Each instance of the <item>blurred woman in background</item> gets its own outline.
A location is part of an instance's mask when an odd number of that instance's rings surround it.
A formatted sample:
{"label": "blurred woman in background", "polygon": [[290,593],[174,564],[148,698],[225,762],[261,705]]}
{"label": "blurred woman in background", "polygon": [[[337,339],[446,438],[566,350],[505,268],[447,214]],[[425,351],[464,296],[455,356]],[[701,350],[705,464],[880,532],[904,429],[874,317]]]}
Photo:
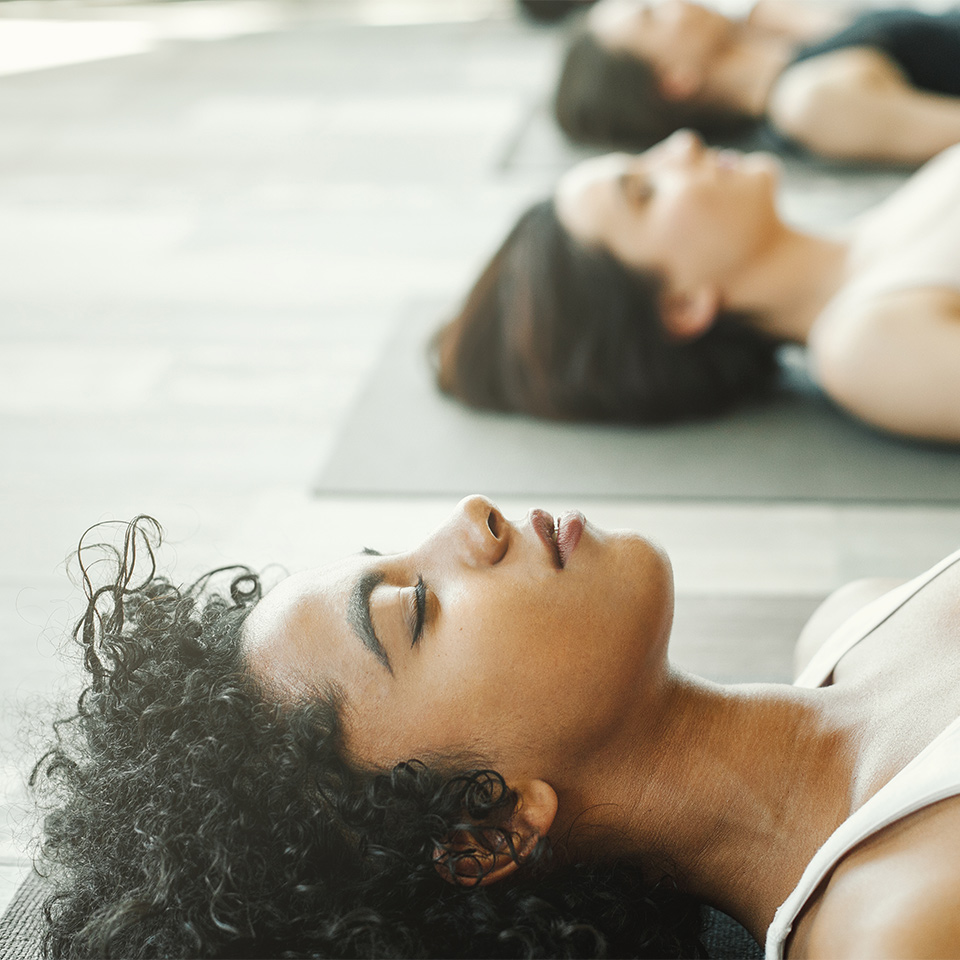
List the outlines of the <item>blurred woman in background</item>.
{"label": "blurred woman in background", "polygon": [[872,426],[905,436],[960,443],[960,146],[946,150],[915,174],[894,194],[834,236],[801,231],[782,221],[775,205],[780,166],[771,154],[710,149],[691,131],[681,131],[641,155],[613,154],[584,161],[561,178],[554,196],[527,210],[481,275],[457,317],[435,335],[439,387],[470,405],[552,418],[663,422],[717,415],[744,401],[764,397],[777,374],[776,349],[782,342],[806,345],[814,379],[839,406]]}
{"label": "blurred woman in background", "polygon": [[861,12],[856,16],[830,5],[816,7],[787,0],[759,0],[744,19],[733,19],[690,0],[601,0],[588,14],[567,49],[555,98],[556,117],[573,140],[648,146],[680,128],[692,127],[708,138],[731,137],[763,124],[776,144],[792,143],[833,159],[918,165],[960,139],[960,10],[933,15],[912,10],[885,9]]}

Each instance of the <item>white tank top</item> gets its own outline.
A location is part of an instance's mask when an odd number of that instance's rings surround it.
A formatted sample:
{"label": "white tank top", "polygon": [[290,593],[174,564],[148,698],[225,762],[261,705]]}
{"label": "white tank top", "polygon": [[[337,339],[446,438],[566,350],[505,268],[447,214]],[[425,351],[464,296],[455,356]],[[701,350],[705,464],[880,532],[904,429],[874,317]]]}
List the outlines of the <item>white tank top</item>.
{"label": "white tank top", "polygon": [[[863,216],[857,225],[854,252],[858,245],[866,248],[894,231],[911,233],[912,239],[908,244],[893,251],[877,255],[840,289],[821,312],[818,323],[826,317],[844,313],[852,302],[859,303],[887,293],[910,289],[950,288],[960,291],[960,143],[944,150],[913,175],[907,183],[888,200]],[[923,180],[936,187],[938,214],[931,219],[929,192],[921,203],[912,204],[912,198],[923,189]],[[901,210],[895,224],[886,219],[886,208],[897,203]]]}
{"label": "white tank top", "polygon": [[[780,960],[784,955],[784,946],[797,916],[824,879],[851,849],[873,834],[921,808],[960,793],[960,720],[959,716],[921,752],[835,830],[810,861],[797,886],[778,909],[767,932],[765,953],[767,960]],[[842,657],[938,575],[960,560],[960,549],[922,575],[896,588],[865,607],[847,621],[824,643],[795,682],[797,686],[816,688],[825,683]]]}

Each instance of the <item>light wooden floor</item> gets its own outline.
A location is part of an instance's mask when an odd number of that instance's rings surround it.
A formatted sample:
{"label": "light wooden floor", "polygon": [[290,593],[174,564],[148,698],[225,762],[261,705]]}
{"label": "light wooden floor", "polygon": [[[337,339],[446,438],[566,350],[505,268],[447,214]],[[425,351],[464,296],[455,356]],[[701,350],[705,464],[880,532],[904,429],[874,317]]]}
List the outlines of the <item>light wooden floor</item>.
{"label": "light wooden floor", "polygon": [[[212,21],[197,4],[81,7],[14,3],[0,4],[0,51],[5,19],[51,13],[89,23],[127,23],[111,42],[139,45],[140,53],[0,76],[0,524],[0,651],[0,786],[5,825],[0,840],[0,907],[12,892],[30,852],[21,776],[32,750],[27,734],[44,699],[67,683],[56,649],[78,606],[62,562],[85,527],[99,520],[151,511],[169,528],[170,558],[183,578],[223,562],[315,564],[367,543],[400,547],[431,529],[453,505],[439,500],[311,499],[305,491],[394,319],[408,300],[455,298],[521,206],[547,189],[556,165],[505,162],[531,109],[550,84],[557,43],[555,33],[515,20],[509,0],[384,0],[211,3]],[[867,574],[910,576],[960,543],[960,510],[819,504],[737,506],[604,501],[580,505],[598,523],[641,526],[662,541],[673,555],[678,587],[677,660],[719,679],[788,679],[791,636],[820,597],[846,580]],[[501,503],[507,515],[518,515],[531,503]]]}

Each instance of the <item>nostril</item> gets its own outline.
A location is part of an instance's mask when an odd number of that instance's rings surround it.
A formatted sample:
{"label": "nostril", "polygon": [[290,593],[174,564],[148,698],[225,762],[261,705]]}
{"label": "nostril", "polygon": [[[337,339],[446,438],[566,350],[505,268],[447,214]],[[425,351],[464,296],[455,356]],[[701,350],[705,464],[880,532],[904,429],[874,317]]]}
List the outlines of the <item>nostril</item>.
{"label": "nostril", "polygon": [[499,518],[495,510],[491,510],[488,516],[487,521],[488,527],[495,538],[499,540]]}

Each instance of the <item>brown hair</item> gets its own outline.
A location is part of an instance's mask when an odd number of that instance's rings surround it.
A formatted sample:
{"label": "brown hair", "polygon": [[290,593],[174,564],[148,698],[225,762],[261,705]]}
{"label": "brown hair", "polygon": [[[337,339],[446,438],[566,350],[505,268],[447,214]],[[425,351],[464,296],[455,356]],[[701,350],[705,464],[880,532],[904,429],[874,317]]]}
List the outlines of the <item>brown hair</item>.
{"label": "brown hair", "polygon": [[756,121],[750,116],[739,112],[690,100],[668,100],[661,94],[653,68],[642,59],[630,53],[606,49],[586,27],[581,27],[574,35],[566,51],[554,99],[555,116],[560,126],[573,141],[605,144],[618,143],[641,147],[652,145],[676,130],[689,127],[709,136],[727,136],[741,132]]}
{"label": "brown hair", "polygon": [[550,23],[558,21],[575,11],[584,9],[596,0],[517,0],[522,10],[531,18],[538,21]]}
{"label": "brown hair", "polygon": [[438,331],[433,340],[439,386],[443,391],[474,407],[518,411],[548,418],[661,422],[715,415],[744,400],[768,392],[776,374],[775,342],[752,329],[741,315],[725,314],[700,338],[681,343],[669,338],[661,321],[659,304],[664,281],[657,273],[629,270],[605,251],[585,248],[568,235],[558,220],[551,199],[527,209],[481,275],[458,316]]}

